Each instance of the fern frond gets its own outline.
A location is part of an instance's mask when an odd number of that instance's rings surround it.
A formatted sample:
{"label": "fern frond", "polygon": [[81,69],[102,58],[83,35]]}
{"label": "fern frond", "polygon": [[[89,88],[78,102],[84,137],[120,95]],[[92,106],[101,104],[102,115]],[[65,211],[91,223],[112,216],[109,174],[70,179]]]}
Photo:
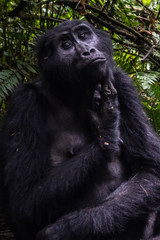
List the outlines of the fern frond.
{"label": "fern frond", "polygon": [[160,91],[159,84],[160,76],[160,72],[138,72],[134,74],[137,80],[138,84],[140,84],[142,88],[147,94],[148,96],[153,97],[160,98]]}
{"label": "fern frond", "polygon": [[13,89],[18,83],[21,78],[21,76],[14,70],[16,69],[5,69],[1,71],[0,72],[0,101],[5,99],[6,97],[9,93],[9,92],[13,90]]}

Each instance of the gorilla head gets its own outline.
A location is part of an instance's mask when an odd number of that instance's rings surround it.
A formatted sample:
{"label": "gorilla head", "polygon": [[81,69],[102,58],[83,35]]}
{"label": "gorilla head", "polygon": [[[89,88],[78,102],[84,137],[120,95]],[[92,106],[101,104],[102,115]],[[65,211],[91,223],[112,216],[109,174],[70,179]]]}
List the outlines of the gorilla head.
{"label": "gorilla head", "polygon": [[67,86],[78,87],[86,84],[93,85],[98,84],[100,80],[106,76],[109,65],[113,66],[113,61],[111,64],[112,54],[112,48],[110,40],[108,36],[102,31],[96,29],[91,25],[85,22],[81,21],[67,21],[52,30],[48,30],[45,35],[40,38],[38,46],[38,55],[39,65],[42,72],[43,76],[49,80],[50,84],[61,86],[69,87]]}

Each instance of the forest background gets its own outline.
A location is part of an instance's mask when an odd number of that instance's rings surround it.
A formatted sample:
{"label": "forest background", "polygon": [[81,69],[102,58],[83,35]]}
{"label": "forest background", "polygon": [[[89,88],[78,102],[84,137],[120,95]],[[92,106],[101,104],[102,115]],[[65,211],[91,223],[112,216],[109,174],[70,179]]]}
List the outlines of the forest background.
{"label": "forest background", "polygon": [[160,0],[90,0],[57,0],[53,1],[37,0],[17,0],[13,1],[5,0],[0,0],[0,124],[2,123],[8,106],[8,102],[10,94],[19,83],[28,82],[37,77],[38,73],[37,63],[35,51],[36,42],[39,36],[43,34],[48,29],[54,27],[61,22],[70,19],[79,19],[88,21],[98,28],[108,32],[112,39],[114,51],[114,58],[118,65],[122,68],[132,77],[137,88],[142,102],[150,120],[155,130],[160,134]]}
{"label": "forest background", "polygon": [[[124,69],[133,79],[138,91],[141,101],[156,132],[160,135],[160,0],[68,0],[55,0],[50,1],[40,0],[17,0],[13,1],[7,0],[0,0],[0,126],[5,118],[10,96],[15,87],[20,83],[29,82],[36,78],[39,71],[37,66],[36,51],[36,43],[39,36],[43,34],[46,30],[54,27],[58,24],[66,20],[79,19],[87,21],[94,25],[98,28],[108,32],[113,42],[114,54],[114,58],[118,66]],[[14,240],[13,235],[7,226],[0,209],[0,239],[5,240]]]}

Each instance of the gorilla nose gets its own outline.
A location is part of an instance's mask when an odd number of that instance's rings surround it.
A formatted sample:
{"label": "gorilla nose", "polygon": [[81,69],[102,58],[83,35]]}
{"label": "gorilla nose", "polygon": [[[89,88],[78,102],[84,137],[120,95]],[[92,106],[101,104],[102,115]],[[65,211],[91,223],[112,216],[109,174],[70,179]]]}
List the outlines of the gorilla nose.
{"label": "gorilla nose", "polygon": [[97,51],[93,48],[92,48],[88,50],[84,50],[81,54],[82,57],[88,57],[96,52]]}

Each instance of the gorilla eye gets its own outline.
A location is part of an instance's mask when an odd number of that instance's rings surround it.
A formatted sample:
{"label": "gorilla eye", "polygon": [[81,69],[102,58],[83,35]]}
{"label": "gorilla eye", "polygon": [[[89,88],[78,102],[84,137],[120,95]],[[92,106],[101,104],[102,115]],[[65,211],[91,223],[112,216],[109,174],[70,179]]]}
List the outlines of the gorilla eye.
{"label": "gorilla eye", "polygon": [[62,44],[63,49],[69,49],[72,45],[71,41],[64,41]]}
{"label": "gorilla eye", "polygon": [[87,38],[88,35],[87,32],[84,32],[79,34],[79,38],[83,40]]}

